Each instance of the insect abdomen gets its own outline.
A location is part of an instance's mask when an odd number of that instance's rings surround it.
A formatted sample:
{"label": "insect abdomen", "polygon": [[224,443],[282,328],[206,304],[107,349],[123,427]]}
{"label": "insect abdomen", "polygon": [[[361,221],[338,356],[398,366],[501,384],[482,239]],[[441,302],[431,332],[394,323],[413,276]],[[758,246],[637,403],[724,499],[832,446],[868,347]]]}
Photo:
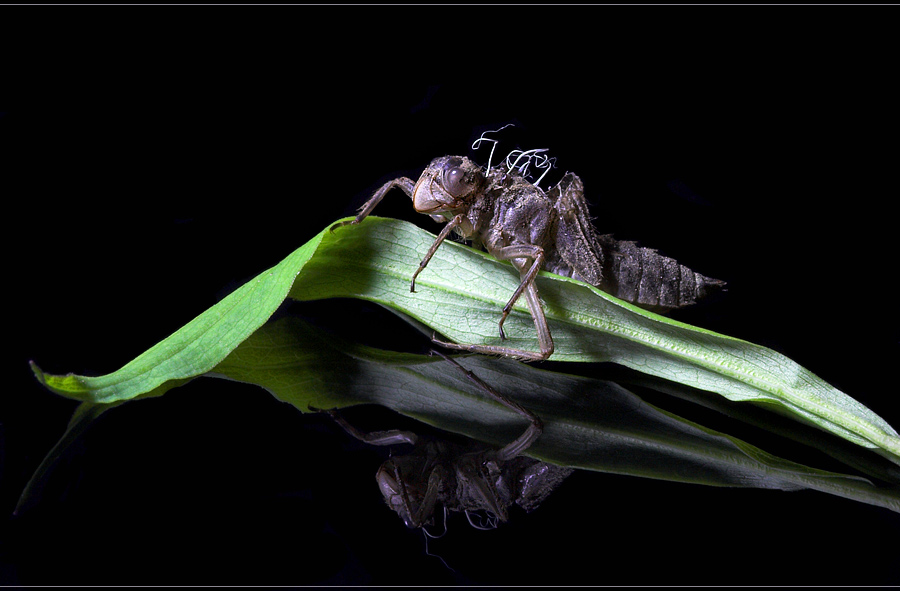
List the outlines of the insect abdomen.
{"label": "insect abdomen", "polygon": [[618,241],[607,235],[597,237],[605,254],[603,279],[598,287],[621,299],[653,311],[666,311],[692,304],[726,285],[722,281],[704,276],[668,257],[659,254],[656,250],[639,246],[633,241]]}

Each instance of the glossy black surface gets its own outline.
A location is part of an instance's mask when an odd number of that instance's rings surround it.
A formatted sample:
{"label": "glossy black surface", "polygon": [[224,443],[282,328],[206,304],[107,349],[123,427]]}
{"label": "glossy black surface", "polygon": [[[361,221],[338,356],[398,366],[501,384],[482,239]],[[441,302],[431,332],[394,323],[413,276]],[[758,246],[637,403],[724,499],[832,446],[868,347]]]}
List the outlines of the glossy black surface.
{"label": "glossy black surface", "polygon": [[[900,584],[899,514],[818,493],[720,489],[577,472],[532,515],[518,514],[496,532],[475,531],[457,517],[445,537],[427,546],[456,570],[450,571],[383,503],[373,477],[386,452],[353,441],[326,419],[304,416],[257,388],[203,379],[160,399],[126,405],[105,415],[56,468],[38,506],[14,521],[8,517],[27,478],[62,433],[75,404],[42,390],[27,369],[31,358],[48,372],[102,374],[115,370],[342,216],[351,215],[382,182],[402,174],[414,177],[437,155],[463,153],[485,162],[489,149],[467,152],[481,132],[514,122],[497,151],[548,147],[558,160],[552,184],[568,169],[582,177],[598,230],[655,248],[704,274],[729,281],[726,294],[677,318],[777,349],[900,426],[895,373],[899,334],[894,308],[896,154],[889,153],[900,132],[885,27],[858,14],[815,11],[829,24],[812,30],[801,11],[717,9],[705,20],[695,8],[360,9],[175,11],[126,10],[105,13],[115,24],[101,25],[89,8],[21,14],[17,80],[11,102],[1,108],[7,237],[8,339],[2,425],[2,582],[10,584],[796,584]],[[369,305],[336,302],[293,306],[290,312],[313,317],[371,343],[413,351],[428,346],[400,320]],[[439,228],[396,191],[374,213],[412,220],[435,233]],[[370,429],[398,427],[391,412],[355,414]],[[471,27],[440,29],[454,10]]]}

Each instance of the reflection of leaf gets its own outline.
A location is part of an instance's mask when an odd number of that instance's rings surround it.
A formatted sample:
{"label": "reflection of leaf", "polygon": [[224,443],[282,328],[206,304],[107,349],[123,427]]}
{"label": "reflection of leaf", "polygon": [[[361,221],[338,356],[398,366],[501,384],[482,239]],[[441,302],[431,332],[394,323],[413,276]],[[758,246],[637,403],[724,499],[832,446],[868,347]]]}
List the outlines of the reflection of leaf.
{"label": "reflection of leaf", "polygon": [[[509,265],[458,244],[445,242],[419,277],[417,293],[409,293],[409,279],[434,236],[406,222],[370,217],[362,225],[322,232],[277,265],[251,281],[118,371],[101,377],[40,375],[44,384],[57,393],[83,401],[105,403],[130,399],[175,380],[186,379],[208,372],[265,322],[286,297],[307,300],[335,297],[354,297],[375,301],[408,315],[456,341],[496,344],[499,312],[518,283],[518,276]],[[648,374],[724,395],[729,400],[755,402],[815,425],[900,463],[900,437],[882,418],[787,358],[766,348],[684,324],[632,307],[584,283],[544,273],[538,283],[556,346],[554,361],[612,361]],[[505,325],[511,347],[534,348],[535,336],[531,319],[523,303],[515,308]]]}
{"label": "reflection of leaf", "polygon": [[[545,423],[544,433],[527,453],[543,460],[578,468],[719,486],[737,486],[791,490],[809,488],[900,511],[900,491],[877,488],[865,479],[818,470],[780,459],[744,442],[700,426],[653,407],[615,383],[540,370],[512,361],[464,355],[458,359],[483,379],[537,413]],[[365,403],[381,404],[435,426],[500,446],[522,433],[528,422],[484,395],[459,370],[438,357],[396,353],[342,342],[294,318],[286,318],[261,327],[218,365],[211,375],[258,385],[303,411]],[[98,405],[84,404],[92,412],[83,416],[89,420],[98,413]]]}
{"label": "reflection of leaf", "polygon": [[767,431],[817,450],[865,474],[887,482],[900,483],[900,466],[889,462],[880,456],[868,453],[868,450],[809,426],[799,425],[786,417],[776,416],[762,408],[732,403],[724,399],[702,391],[664,380],[632,373],[624,376],[613,373],[612,380],[629,387],[633,385],[650,389],[683,399]]}
{"label": "reflection of leaf", "polygon": [[[22,493],[14,513],[21,512],[33,499],[33,489],[47,477],[53,464],[64,452],[87,428],[101,414],[126,402],[126,400],[109,403],[103,403],[83,402],[79,404],[72,416],[62,437],[44,458],[40,465],[30,479]],[[137,396],[131,400],[137,400],[161,396],[171,389],[184,385],[193,378],[179,380],[170,380],[153,390]],[[45,376],[38,367],[32,363],[32,368],[40,381],[45,383]]]}

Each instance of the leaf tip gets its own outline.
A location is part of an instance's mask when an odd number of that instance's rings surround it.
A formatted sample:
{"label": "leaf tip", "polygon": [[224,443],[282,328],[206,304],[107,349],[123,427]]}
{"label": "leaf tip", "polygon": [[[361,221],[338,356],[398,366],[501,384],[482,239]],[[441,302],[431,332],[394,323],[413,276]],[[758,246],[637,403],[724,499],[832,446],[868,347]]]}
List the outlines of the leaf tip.
{"label": "leaf tip", "polygon": [[29,366],[33,373],[35,377],[41,384],[47,386],[46,381],[44,373],[34,360],[29,360]]}

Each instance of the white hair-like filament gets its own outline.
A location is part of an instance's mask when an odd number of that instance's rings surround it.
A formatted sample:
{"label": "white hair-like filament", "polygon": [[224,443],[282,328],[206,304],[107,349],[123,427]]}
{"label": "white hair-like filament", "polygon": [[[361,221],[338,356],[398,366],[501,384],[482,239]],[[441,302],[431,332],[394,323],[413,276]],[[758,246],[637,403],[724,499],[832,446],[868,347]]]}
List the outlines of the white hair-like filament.
{"label": "white hair-like filament", "polygon": [[497,133],[514,125],[510,123],[496,130],[488,130],[482,133],[482,134],[472,145],[472,149],[478,150],[482,142],[491,142],[492,144],[491,151],[488,160],[486,170],[490,170],[492,159],[496,145],[500,141],[496,139],[485,137],[488,133]]}

